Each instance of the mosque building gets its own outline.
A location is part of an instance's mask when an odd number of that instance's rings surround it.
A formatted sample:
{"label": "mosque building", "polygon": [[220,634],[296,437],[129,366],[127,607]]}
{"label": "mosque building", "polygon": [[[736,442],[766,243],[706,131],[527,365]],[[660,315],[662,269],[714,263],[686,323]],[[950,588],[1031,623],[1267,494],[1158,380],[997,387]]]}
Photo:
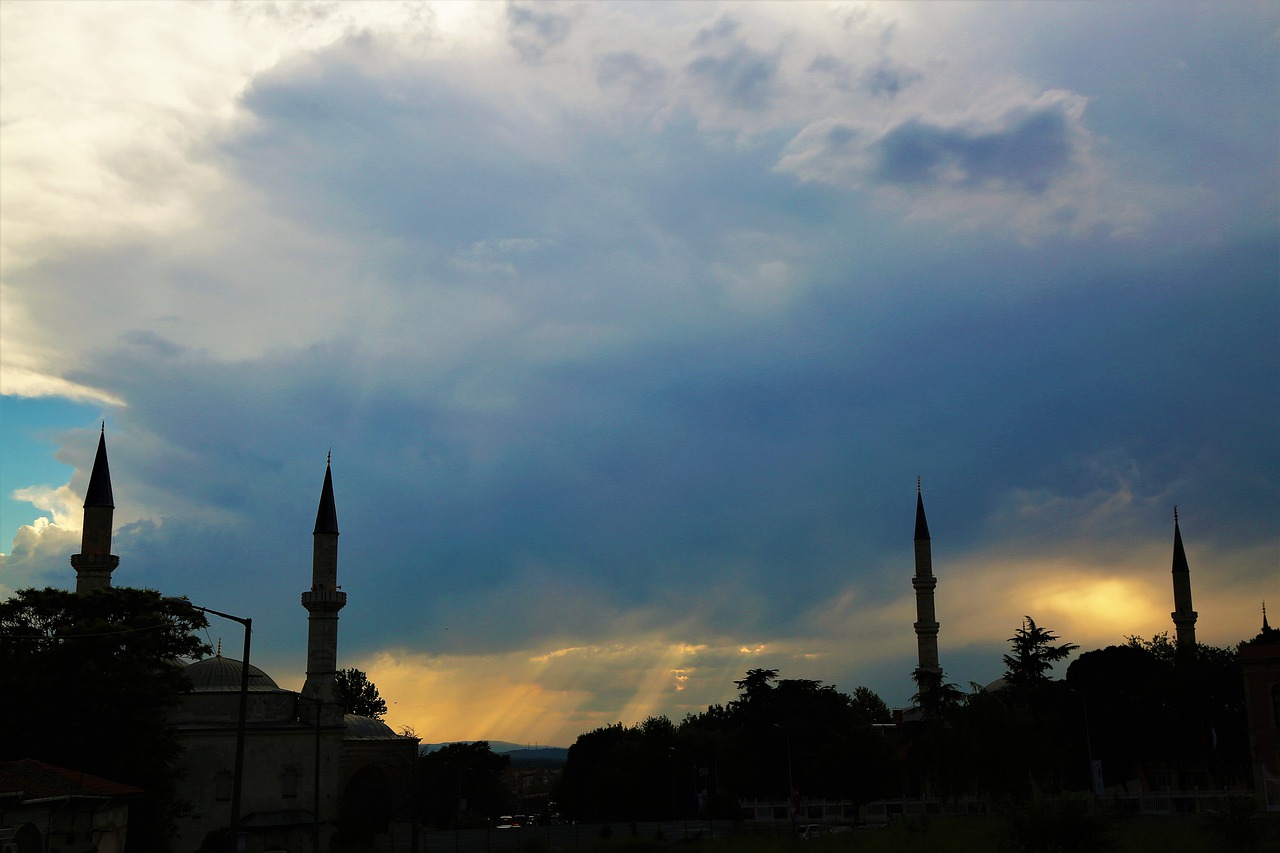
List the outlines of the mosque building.
{"label": "mosque building", "polygon": [[[170,718],[184,749],[181,761],[186,769],[177,794],[193,806],[191,815],[180,822],[175,850],[225,849],[225,831],[238,824],[245,852],[327,850],[339,815],[358,815],[364,831],[379,832],[410,813],[418,738],[399,735],[379,720],[344,713],[337,683],[338,615],[348,599],[337,583],[338,528],[331,465],[327,463],[313,535],[312,583],[300,600],[308,615],[307,676],[301,693],[282,688],[260,668],[249,664],[243,745],[238,748],[243,666],[240,661],[218,654],[184,665],[191,686]],[[120,557],[111,554],[113,502],[104,432],[100,439],[86,494],[81,553],[72,556],[78,596],[109,588]]]}

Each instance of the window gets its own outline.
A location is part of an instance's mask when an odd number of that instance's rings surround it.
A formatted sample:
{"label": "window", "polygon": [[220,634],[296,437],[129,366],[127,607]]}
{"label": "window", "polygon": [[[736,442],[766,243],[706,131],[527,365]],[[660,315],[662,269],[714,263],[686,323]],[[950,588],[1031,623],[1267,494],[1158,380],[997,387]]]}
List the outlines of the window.
{"label": "window", "polygon": [[282,770],[281,779],[281,798],[290,799],[298,798],[298,771],[296,767],[290,766]]}
{"label": "window", "polygon": [[217,772],[214,782],[215,796],[215,801],[230,801],[233,789],[233,775],[230,770],[222,769]]}

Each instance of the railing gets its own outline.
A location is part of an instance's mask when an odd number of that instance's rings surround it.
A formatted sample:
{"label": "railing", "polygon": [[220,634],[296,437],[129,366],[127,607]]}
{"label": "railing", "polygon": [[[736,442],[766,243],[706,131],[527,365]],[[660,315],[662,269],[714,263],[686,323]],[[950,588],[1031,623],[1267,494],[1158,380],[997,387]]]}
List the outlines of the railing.
{"label": "railing", "polygon": [[1197,814],[1215,810],[1228,801],[1244,798],[1253,799],[1257,796],[1252,790],[1229,790],[1225,791],[1199,791],[1153,792],[1109,795],[1097,798],[1100,804],[1109,803],[1122,810],[1136,814],[1155,815]]}
{"label": "railing", "polygon": [[[587,847],[594,845],[604,838],[619,840],[632,837],[673,841],[707,839],[728,837],[733,829],[733,821],[696,819],[646,822],[624,822],[581,824],[560,824],[504,829],[486,828],[454,830],[424,830],[420,833],[418,850],[422,853],[516,853]],[[398,832],[393,828],[393,848],[397,851],[408,851],[410,838],[407,829]]]}

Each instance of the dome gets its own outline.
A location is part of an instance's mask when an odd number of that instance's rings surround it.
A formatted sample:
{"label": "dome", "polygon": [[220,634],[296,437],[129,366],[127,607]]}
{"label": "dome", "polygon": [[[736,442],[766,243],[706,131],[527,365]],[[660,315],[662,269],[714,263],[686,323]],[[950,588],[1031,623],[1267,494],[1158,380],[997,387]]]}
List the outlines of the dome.
{"label": "dome", "polygon": [[[185,673],[192,685],[193,691],[239,691],[241,686],[242,665],[240,661],[224,657],[219,654],[212,657],[190,663],[185,668]],[[280,689],[273,679],[260,669],[250,664],[248,668],[249,675],[248,684],[250,691],[278,690]]]}
{"label": "dome", "polygon": [[344,738],[351,739],[380,739],[401,738],[386,723],[371,717],[349,714],[344,714]]}

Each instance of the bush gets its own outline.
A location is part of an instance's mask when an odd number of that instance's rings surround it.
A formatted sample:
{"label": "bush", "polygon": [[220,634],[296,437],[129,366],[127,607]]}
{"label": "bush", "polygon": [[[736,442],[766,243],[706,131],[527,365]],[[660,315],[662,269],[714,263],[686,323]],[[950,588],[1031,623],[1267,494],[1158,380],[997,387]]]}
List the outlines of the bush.
{"label": "bush", "polygon": [[1204,819],[1204,827],[1210,838],[1224,849],[1229,849],[1242,852],[1259,850],[1260,834],[1255,818],[1258,813],[1258,805],[1255,799],[1248,797],[1228,797],[1207,812]]}
{"label": "bush", "polygon": [[1020,853],[1090,853],[1109,849],[1111,845],[1108,825],[1101,816],[1091,813],[1084,802],[1072,800],[1056,802],[1035,800],[1003,812],[1004,833],[1003,838],[1006,849]]}

